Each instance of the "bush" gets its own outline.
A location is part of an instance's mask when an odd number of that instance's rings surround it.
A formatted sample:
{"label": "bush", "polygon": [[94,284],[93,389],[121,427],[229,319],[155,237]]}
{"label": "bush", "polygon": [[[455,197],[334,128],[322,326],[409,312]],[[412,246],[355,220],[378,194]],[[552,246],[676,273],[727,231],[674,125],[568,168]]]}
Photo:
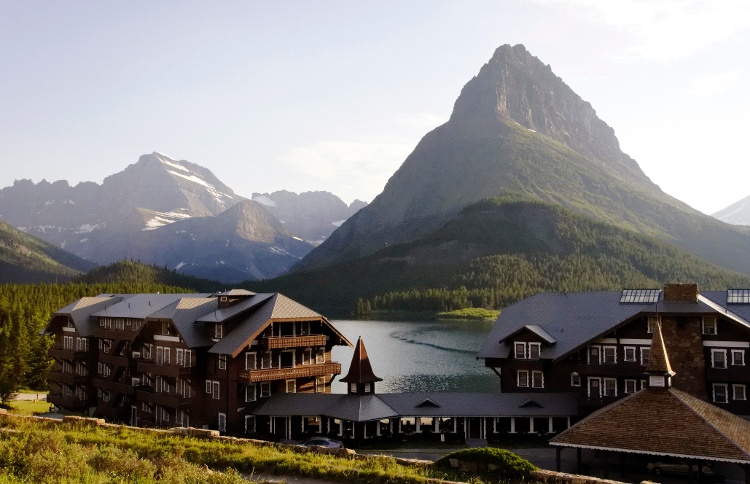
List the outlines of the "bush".
{"label": "bush", "polygon": [[537,469],[533,464],[507,450],[496,448],[471,448],[453,452],[435,462],[436,466],[445,468],[452,467],[451,461],[459,461],[459,468],[471,469],[484,474],[489,474],[494,477],[520,479],[527,479],[531,477],[531,473]]}

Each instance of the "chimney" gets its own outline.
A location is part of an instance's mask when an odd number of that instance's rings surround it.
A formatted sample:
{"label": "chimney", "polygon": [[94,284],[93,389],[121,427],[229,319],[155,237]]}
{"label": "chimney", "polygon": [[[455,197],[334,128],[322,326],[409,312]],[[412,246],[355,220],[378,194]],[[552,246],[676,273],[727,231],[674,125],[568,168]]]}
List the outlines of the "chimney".
{"label": "chimney", "polygon": [[664,288],[664,301],[671,302],[697,302],[699,293],[697,284],[666,284]]}

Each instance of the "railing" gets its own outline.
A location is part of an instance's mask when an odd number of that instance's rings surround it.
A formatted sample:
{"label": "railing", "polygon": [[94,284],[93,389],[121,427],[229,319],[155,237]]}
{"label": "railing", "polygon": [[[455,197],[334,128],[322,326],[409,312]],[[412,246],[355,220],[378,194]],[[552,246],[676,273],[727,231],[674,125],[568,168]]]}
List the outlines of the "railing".
{"label": "railing", "polygon": [[56,371],[53,370],[48,372],[48,378],[56,382],[63,383],[69,385],[74,385],[82,383],[85,383],[88,377],[80,374],[68,372]]}
{"label": "railing", "polygon": [[705,369],[706,375],[706,380],[710,382],[714,382],[731,383],[735,382],[740,383],[744,383],[750,380],[750,370],[748,367],[736,366],[731,366],[731,365],[724,369],[710,367]]}
{"label": "railing", "polygon": [[298,366],[293,368],[277,369],[243,370],[238,373],[238,380],[244,383],[248,383],[309,377],[324,376],[332,374],[341,374],[341,364],[333,362],[332,363],[316,364]]}
{"label": "railing", "polygon": [[93,387],[98,388],[112,392],[116,394],[122,394],[133,395],[135,390],[135,389],[131,383],[118,382],[106,379],[100,378],[93,378]]}
{"label": "railing", "polygon": [[86,407],[86,400],[80,400],[74,395],[65,397],[60,394],[53,394],[51,393],[47,395],[47,401],[52,404],[59,407],[69,410],[80,410]]}
{"label": "railing", "polygon": [[165,407],[178,408],[189,406],[192,399],[176,393],[155,392],[151,387],[145,387],[141,386],[136,389],[136,398],[139,400],[144,401]]}
{"label": "railing", "polygon": [[128,366],[130,359],[126,356],[120,356],[112,354],[103,353],[99,353],[98,357],[98,361],[102,363],[114,365],[115,366],[124,367]]}
{"label": "railing", "polygon": [[598,364],[581,364],[577,365],[576,370],[581,376],[595,376],[618,377],[645,378],[646,368],[638,363],[628,362],[622,362],[617,364],[606,363]]}
{"label": "railing", "polygon": [[260,339],[260,346],[262,350],[281,349],[303,347],[324,346],[326,343],[326,335],[310,335],[308,336],[293,336],[271,337]]}
{"label": "railing", "polygon": [[163,363],[159,364],[153,361],[147,360],[138,360],[136,367],[138,373],[150,373],[158,375],[176,378],[186,378],[191,376],[194,373],[196,366],[179,366],[175,364]]}
{"label": "railing", "polygon": [[65,349],[61,347],[53,347],[48,350],[48,355],[53,358],[57,359],[74,360],[86,358],[89,354],[85,351],[78,351],[71,349]]}

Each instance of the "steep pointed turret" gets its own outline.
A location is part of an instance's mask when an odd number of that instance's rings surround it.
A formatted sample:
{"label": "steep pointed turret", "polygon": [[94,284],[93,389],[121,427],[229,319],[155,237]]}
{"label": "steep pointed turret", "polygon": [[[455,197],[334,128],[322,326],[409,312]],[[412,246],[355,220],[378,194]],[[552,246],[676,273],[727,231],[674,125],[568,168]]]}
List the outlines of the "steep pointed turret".
{"label": "steep pointed turret", "polygon": [[649,387],[654,388],[669,388],[671,385],[671,377],[676,374],[672,369],[666,349],[661,329],[661,324],[658,323],[652,341],[647,368],[646,372],[649,374]]}
{"label": "steep pointed turret", "polygon": [[357,342],[349,369],[348,374],[340,381],[348,383],[348,393],[358,395],[370,394],[375,393],[374,383],[383,380],[374,374],[365,346],[360,335]]}

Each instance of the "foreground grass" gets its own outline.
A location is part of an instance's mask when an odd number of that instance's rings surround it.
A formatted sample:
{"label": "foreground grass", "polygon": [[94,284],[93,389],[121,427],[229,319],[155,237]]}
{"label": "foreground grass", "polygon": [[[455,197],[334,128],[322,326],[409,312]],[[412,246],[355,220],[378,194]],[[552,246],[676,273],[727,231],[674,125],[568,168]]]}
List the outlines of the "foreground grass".
{"label": "foreground grass", "polygon": [[17,400],[10,402],[10,412],[15,414],[31,416],[31,415],[48,412],[50,406],[48,402],[41,400],[35,402],[32,400]]}
{"label": "foreground grass", "polygon": [[[263,473],[304,476],[332,481],[374,483],[426,483],[431,478],[455,480],[456,474],[428,467],[421,468],[398,465],[394,459],[381,457],[368,459],[344,458],[270,445],[262,446],[240,441],[192,438],[179,436],[166,432],[152,432],[120,426],[95,426],[79,423],[58,423],[4,415],[0,415],[0,482],[17,483],[25,482],[44,483],[205,483],[230,484],[246,482],[241,474]],[[485,481],[471,480],[477,484]]]}

